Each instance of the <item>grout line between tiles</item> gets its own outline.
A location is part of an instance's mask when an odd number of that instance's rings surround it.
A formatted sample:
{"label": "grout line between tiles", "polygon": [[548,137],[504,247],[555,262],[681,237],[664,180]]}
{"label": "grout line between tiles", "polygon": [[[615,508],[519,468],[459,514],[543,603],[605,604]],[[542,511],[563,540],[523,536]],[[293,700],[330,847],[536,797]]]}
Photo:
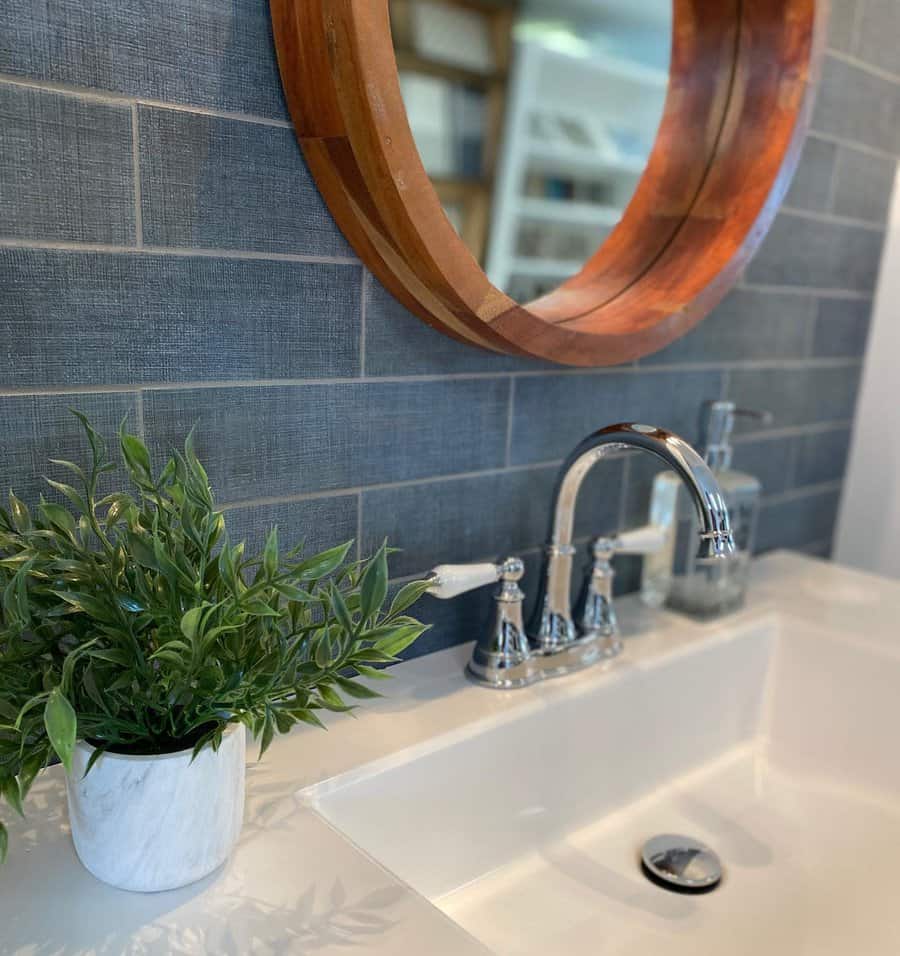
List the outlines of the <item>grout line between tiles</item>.
{"label": "grout line between tiles", "polygon": [[132,104],[131,109],[132,141],[132,164],[134,197],[135,239],[136,248],[143,248],[142,191],[140,169],[140,148],[138,108],[136,104]]}
{"label": "grout line between tiles", "polygon": [[156,108],[279,128],[290,128],[292,124],[289,120],[263,116],[256,114],[169,102],[152,98],[102,91],[74,84],[52,81],[44,81],[29,77],[0,72],[0,83],[8,85],[67,95],[90,101],[114,105],[140,105]]}
{"label": "grout line between tiles", "polygon": [[512,465],[512,454],[515,398],[516,392],[516,378],[511,376],[509,390],[506,429],[505,462],[507,469]]}
{"label": "grout line between tiles", "polygon": [[274,379],[214,380],[207,381],[87,385],[0,387],[0,396],[131,392],[138,388],[148,392],[169,392],[291,388],[362,385],[366,386],[476,381],[500,382],[508,378],[516,379],[583,376],[598,378],[614,375],[628,376],[685,373],[695,371],[743,371],[788,370],[797,371],[862,367],[862,357],[836,358],[807,358],[784,360],[761,360],[750,362],[724,362],[663,364],[615,369],[542,371],[506,373],[482,372],[399,376]]}
{"label": "grout line between tiles", "polygon": [[834,225],[842,225],[882,233],[886,231],[886,226],[884,222],[841,216],[834,213],[803,209],[782,204],[778,214],[783,214],[797,218]]}
{"label": "grout line between tiles", "polygon": [[621,485],[619,497],[617,523],[617,527],[620,532],[626,530],[628,492],[630,486],[632,469],[631,464],[633,457],[632,455],[626,455],[623,463]]}
{"label": "grout line between tiles", "polygon": [[144,415],[144,398],[142,390],[137,390],[135,394],[135,427],[138,435],[146,444],[146,437]]}
{"label": "grout line between tiles", "polygon": [[[834,49],[828,49],[828,55],[834,59],[856,68],[878,78],[883,79],[895,84],[900,84],[900,74],[889,71],[861,59],[855,55]],[[860,17],[859,9],[857,9],[854,25],[854,33],[858,30]],[[853,40],[854,49],[859,36],[855,34]]]}
{"label": "grout line between tiles", "polygon": [[236,250],[194,247],[184,247],[145,245],[140,248],[111,244],[0,237],[0,248],[65,252],[80,252],[94,254],[137,254],[179,257],[191,257],[294,262],[300,263],[351,266],[359,267],[360,263],[356,257],[330,256],[295,253],[285,253],[250,250]]}
{"label": "grout line between tiles", "polygon": [[[231,501],[218,505],[224,511],[232,511],[245,508],[280,505],[333,498],[363,495],[370,492],[389,491],[481,478],[498,477],[511,474],[560,468],[564,459],[555,459],[510,466],[387,482],[365,485],[304,492],[291,495],[261,497]],[[844,420],[835,422],[817,423],[735,437],[735,445],[756,441],[819,434],[851,427],[852,422]],[[630,460],[634,454],[630,452],[623,452],[608,456],[607,460],[623,460],[625,467],[623,474],[623,487],[627,487],[630,480]],[[620,516],[624,519],[624,513],[620,511]]]}
{"label": "grout line between tiles", "polygon": [[360,337],[359,341],[360,349],[360,377],[365,379],[366,373],[367,318],[369,291],[370,281],[368,272],[365,267],[362,267],[362,276],[360,298]]}
{"label": "grout line between tiles", "polygon": [[821,483],[802,486],[769,496],[763,496],[762,501],[763,506],[774,506],[809,497],[831,493],[835,491],[840,491],[844,481],[836,480]]}
{"label": "grout line between tiles", "polygon": [[812,286],[801,286],[757,283],[743,279],[738,283],[738,287],[745,290],[771,294],[785,294],[808,295],[824,298],[843,298],[852,300],[865,299],[872,299],[872,291],[848,290],[833,288],[823,288]]}
{"label": "grout line between tiles", "polygon": [[822,434],[832,431],[844,430],[851,427],[853,423],[852,419],[842,419],[825,422],[817,422],[811,424],[768,429],[763,431],[746,431],[734,435],[732,441],[734,445],[794,437],[811,436]]}
{"label": "grout line between tiles", "polygon": [[810,130],[808,136],[823,142],[828,143],[877,158],[896,161],[897,157],[894,153],[857,141],[851,140],[819,130]]}

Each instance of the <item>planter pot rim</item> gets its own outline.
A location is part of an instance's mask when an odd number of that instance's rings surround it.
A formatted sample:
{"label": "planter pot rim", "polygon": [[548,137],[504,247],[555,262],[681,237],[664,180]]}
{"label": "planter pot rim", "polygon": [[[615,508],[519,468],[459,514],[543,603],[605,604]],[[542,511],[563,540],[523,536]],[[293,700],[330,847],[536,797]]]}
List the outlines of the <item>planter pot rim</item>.
{"label": "planter pot rim", "polygon": [[[100,759],[104,761],[111,760],[126,762],[157,762],[172,759],[181,758],[192,753],[194,748],[192,746],[180,750],[162,754],[123,754],[107,751]],[[239,729],[243,729],[244,725],[240,723],[231,723],[226,726],[223,735],[223,739],[236,733]],[[86,741],[78,740],[75,747],[88,754],[92,754],[97,748]]]}

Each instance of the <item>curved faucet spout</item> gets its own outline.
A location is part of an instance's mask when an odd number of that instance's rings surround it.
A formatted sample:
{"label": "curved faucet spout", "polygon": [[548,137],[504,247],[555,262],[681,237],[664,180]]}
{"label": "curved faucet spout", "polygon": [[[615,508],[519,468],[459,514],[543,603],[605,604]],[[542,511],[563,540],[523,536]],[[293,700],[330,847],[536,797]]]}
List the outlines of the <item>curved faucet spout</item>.
{"label": "curved faucet spout", "polygon": [[695,504],[700,522],[699,557],[704,558],[726,557],[734,551],[727,508],[717,481],[702,457],[686,442],[675,434],[650,426],[638,424],[617,424],[595,432],[579,444],[562,466],[554,494],[550,537],[547,549],[544,588],[530,633],[544,651],[551,653],[578,639],[571,613],[570,593],[572,565],[575,552],[573,545],[575,508],[580,489],[586,475],[597,462],[614,451],[636,448],[649,452],[663,461],[681,477]]}

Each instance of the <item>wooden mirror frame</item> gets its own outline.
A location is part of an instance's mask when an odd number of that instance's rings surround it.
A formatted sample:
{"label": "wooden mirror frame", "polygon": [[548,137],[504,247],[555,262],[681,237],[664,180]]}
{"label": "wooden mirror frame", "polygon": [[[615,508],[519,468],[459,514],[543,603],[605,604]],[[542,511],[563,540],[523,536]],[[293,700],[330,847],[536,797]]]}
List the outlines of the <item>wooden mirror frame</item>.
{"label": "wooden mirror frame", "polygon": [[645,172],[623,218],[580,273],[537,301],[522,306],[492,285],[447,218],[419,156],[402,99],[389,19],[389,0],[270,0],[279,65],[290,112],[305,158],[336,221],[366,265],[397,299],[429,324],[465,342],[497,351],[582,366],[615,365],[655,352],[690,330],[725,296],[769,229],[796,167],[807,129],[824,43],[827,12],[826,0],[674,0],[674,27],[669,87],[659,132]]}

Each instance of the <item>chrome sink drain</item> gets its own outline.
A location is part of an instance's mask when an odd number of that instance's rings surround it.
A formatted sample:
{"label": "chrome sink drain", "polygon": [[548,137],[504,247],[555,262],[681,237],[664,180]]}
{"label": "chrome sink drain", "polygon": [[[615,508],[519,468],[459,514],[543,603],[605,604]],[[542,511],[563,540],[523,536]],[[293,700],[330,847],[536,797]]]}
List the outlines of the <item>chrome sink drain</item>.
{"label": "chrome sink drain", "polygon": [[653,882],[661,887],[675,892],[696,894],[711,892],[722,882],[723,870],[719,858],[713,851],[698,841],[685,836],[665,834],[651,839],[644,845],[641,856],[643,873]]}

